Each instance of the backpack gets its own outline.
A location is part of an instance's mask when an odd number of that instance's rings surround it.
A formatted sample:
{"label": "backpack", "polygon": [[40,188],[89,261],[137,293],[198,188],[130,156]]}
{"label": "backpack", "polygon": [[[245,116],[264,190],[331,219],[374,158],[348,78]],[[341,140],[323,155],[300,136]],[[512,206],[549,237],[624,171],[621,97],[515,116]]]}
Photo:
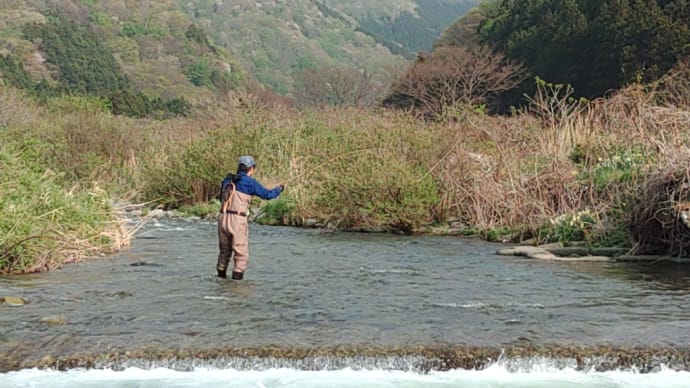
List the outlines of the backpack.
{"label": "backpack", "polygon": [[221,183],[218,198],[221,203],[222,209],[220,210],[225,211],[233,194],[235,190],[235,185],[234,181],[236,180],[236,175],[232,173],[228,173]]}

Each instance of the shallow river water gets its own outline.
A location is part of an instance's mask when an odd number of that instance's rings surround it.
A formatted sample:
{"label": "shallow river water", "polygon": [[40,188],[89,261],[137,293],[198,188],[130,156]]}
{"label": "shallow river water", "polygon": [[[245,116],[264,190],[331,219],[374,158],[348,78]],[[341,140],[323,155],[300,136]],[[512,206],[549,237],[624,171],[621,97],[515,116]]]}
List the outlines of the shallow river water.
{"label": "shallow river water", "polygon": [[500,245],[468,238],[331,232],[320,230],[250,225],[251,259],[244,281],[221,280],[214,275],[217,250],[215,221],[162,219],[149,222],[137,235],[132,246],[119,253],[70,265],[58,271],[35,275],[0,277],[0,296],[19,296],[29,301],[25,306],[0,305],[0,378],[0,387],[9,386],[363,386],[598,386],[690,386],[690,266],[544,262],[495,254]]}

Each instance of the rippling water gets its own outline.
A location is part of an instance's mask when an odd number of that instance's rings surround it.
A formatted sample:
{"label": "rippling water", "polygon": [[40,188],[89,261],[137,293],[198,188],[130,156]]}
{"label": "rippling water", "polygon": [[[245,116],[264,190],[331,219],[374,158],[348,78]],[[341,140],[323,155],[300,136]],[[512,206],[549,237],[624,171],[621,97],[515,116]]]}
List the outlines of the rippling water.
{"label": "rippling water", "polygon": [[[214,221],[159,220],[151,223],[139,232],[133,246],[118,254],[82,262],[51,273],[0,278],[0,296],[21,296],[30,302],[19,308],[0,304],[0,370],[12,370],[70,362],[74,365],[132,367],[131,359],[199,358],[209,360],[232,356],[233,362],[222,366],[249,370],[253,367],[239,364],[244,355],[264,360],[268,357],[288,360],[325,357],[338,368],[345,368],[360,355],[395,356],[399,364],[422,370],[449,369],[448,360],[458,357],[471,365],[476,355],[478,366],[492,365],[502,348],[515,348],[540,355],[568,348],[562,355],[582,368],[580,349],[585,357],[602,356],[622,348],[657,354],[656,348],[672,353],[681,369],[687,369],[687,349],[690,344],[690,267],[678,265],[655,267],[628,264],[543,262],[494,254],[499,245],[458,237],[402,236],[379,234],[329,233],[323,230],[251,226],[251,260],[243,282],[215,278],[216,230]],[[405,357],[419,357],[436,361],[405,361]],[[317,363],[297,369],[320,369]],[[297,366],[292,360],[281,367]],[[406,369],[395,363],[390,369]]]}

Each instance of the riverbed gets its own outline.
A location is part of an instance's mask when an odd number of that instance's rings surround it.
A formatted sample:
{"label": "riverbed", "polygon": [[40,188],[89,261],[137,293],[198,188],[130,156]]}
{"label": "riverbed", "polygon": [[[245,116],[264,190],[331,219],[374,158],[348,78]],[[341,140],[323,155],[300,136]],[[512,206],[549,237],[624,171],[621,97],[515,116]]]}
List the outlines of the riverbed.
{"label": "riverbed", "polygon": [[15,373],[30,373],[33,367],[58,371],[85,371],[170,370],[186,372],[233,370],[243,372],[288,369],[297,372],[359,370],[399,371],[421,375],[462,370],[484,371],[499,364],[506,374],[541,366],[580,373],[624,370],[636,373],[684,373],[690,370],[690,267],[678,264],[584,263],[547,262],[495,254],[503,245],[472,238],[333,232],[328,230],[250,225],[250,265],[242,282],[215,277],[217,246],[215,222],[195,219],[156,219],[140,230],[131,246],[116,254],[90,259],[49,273],[0,277],[0,296],[18,296],[29,302],[22,306],[0,305],[0,384]]}

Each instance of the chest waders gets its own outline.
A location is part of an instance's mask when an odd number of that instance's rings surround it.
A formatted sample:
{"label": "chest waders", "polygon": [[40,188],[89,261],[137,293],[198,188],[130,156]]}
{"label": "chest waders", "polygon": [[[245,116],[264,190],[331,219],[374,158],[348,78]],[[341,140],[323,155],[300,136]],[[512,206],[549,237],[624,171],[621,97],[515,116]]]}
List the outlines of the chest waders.
{"label": "chest waders", "polygon": [[241,280],[246,269],[248,260],[248,208],[251,201],[251,196],[237,191],[235,183],[230,182],[229,194],[227,200],[223,201],[218,218],[218,232],[219,252],[217,264],[218,277],[227,278],[227,267],[232,256],[234,263],[232,274],[232,279]]}

